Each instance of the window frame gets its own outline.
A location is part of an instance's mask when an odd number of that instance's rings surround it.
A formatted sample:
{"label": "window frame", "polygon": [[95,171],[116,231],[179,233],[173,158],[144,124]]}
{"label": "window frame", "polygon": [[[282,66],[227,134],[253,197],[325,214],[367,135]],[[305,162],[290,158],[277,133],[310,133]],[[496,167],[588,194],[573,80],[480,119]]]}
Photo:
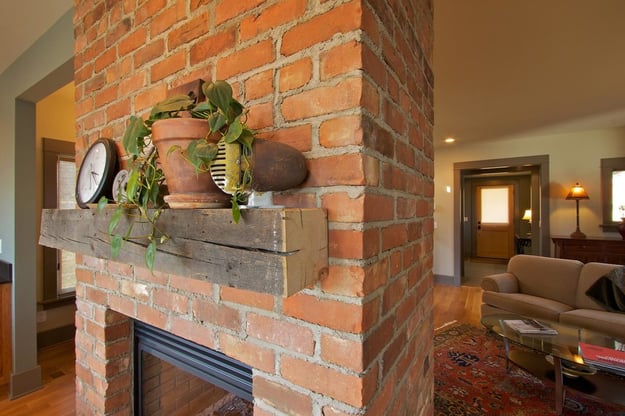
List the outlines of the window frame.
{"label": "window frame", "polygon": [[613,208],[612,181],[612,173],[615,171],[625,171],[625,157],[618,157],[614,158],[601,158],[601,176],[602,198],[602,206],[603,224],[600,225],[604,232],[618,232],[617,226],[619,222],[613,220],[612,217]]}
{"label": "window frame", "polygon": [[[43,156],[43,208],[49,208],[54,209],[58,208],[58,201],[57,164],[59,160],[70,161],[75,160],[74,151],[75,144],[71,142],[48,138],[42,138]],[[43,247],[43,282],[42,305],[50,307],[57,306],[57,302],[63,302],[69,299],[73,299],[75,295],[75,290],[69,290],[61,291],[59,282],[60,260],[61,251],[59,250],[47,247]]]}

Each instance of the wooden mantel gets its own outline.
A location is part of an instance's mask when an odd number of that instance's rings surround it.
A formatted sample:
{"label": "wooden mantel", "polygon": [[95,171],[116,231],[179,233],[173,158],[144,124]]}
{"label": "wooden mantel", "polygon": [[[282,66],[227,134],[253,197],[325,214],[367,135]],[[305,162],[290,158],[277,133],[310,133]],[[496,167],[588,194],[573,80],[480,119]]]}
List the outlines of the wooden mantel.
{"label": "wooden mantel", "polygon": [[[171,240],[159,246],[154,269],[159,271],[212,282],[222,285],[280,296],[289,296],[314,283],[328,270],[327,213],[321,209],[279,208],[242,210],[242,218],[238,224],[234,223],[229,209],[168,209],[163,211],[159,220],[159,227],[170,236]],[[89,209],[57,210],[43,209],[40,244],[46,246],[104,259],[111,259],[110,238],[107,231],[113,209],[105,209],[99,212]],[[119,256],[114,261],[145,267],[144,257],[146,241],[125,241]],[[143,224],[135,224],[132,235],[146,235],[148,231],[142,231]],[[125,218],[118,227],[127,227],[130,222]]]}

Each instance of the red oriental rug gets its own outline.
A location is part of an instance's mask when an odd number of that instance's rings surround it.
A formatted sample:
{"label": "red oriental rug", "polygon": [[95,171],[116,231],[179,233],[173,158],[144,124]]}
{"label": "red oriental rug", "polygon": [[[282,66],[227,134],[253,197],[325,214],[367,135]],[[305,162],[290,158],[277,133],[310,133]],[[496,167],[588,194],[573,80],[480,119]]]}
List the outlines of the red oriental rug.
{"label": "red oriental rug", "polygon": [[[483,329],[463,324],[456,324],[436,332],[434,339],[435,415],[472,416],[480,415],[533,416],[556,415],[554,408],[555,400],[554,385],[552,381],[539,379],[513,365],[509,373],[505,370],[505,353],[502,338]],[[604,402],[599,399],[567,389],[564,415],[625,416],[625,406]]]}

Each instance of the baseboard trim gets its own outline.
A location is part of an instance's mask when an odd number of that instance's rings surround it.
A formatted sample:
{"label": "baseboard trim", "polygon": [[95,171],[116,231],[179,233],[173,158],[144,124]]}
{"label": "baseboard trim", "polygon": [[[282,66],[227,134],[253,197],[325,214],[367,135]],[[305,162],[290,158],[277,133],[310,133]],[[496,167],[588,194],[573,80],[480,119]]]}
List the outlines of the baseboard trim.
{"label": "baseboard trim", "polygon": [[437,284],[456,286],[460,286],[461,283],[459,278],[454,277],[456,276],[451,276],[434,274],[434,283]]}
{"label": "baseboard trim", "polygon": [[75,325],[67,325],[64,326],[37,333],[37,347],[41,348],[57,344],[66,341],[73,339],[75,336]]}
{"label": "baseboard trim", "polygon": [[30,370],[17,374],[12,373],[10,379],[10,384],[9,399],[12,400],[33,392],[42,388],[42,380],[41,367],[37,366]]}

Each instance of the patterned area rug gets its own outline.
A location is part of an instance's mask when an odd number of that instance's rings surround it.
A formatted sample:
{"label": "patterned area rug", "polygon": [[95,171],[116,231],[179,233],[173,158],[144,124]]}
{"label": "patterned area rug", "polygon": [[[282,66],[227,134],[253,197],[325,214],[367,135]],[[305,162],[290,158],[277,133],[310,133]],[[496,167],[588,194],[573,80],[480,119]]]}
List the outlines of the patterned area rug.
{"label": "patterned area rug", "polygon": [[[541,380],[512,365],[509,374],[505,368],[505,352],[501,338],[483,329],[463,324],[456,324],[438,331],[434,337],[435,415],[472,416],[476,415],[535,416],[554,415],[554,383],[548,380]],[[567,390],[564,415],[625,416],[625,407],[601,401],[595,398]]]}

